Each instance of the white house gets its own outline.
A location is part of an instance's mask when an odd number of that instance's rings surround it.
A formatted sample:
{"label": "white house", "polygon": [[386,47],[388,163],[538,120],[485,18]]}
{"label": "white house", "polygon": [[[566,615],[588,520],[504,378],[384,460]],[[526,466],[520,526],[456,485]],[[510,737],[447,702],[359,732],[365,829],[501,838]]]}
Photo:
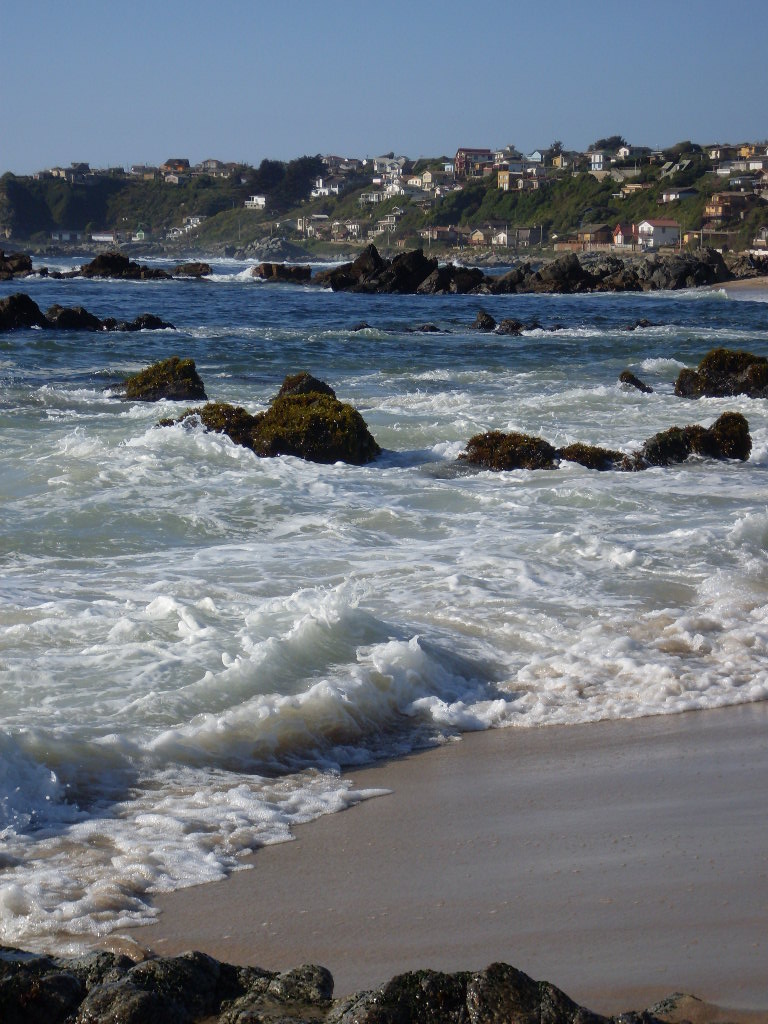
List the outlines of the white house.
{"label": "white house", "polygon": [[677,245],[680,241],[680,226],[676,221],[668,219],[651,219],[640,222],[637,227],[638,241],[640,246],[645,249],[657,248],[664,245]]}
{"label": "white house", "polygon": [[327,197],[331,195],[339,195],[340,187],[337,183],[333,184],[322,177],[317,177],[314,188],[311,191],[311,198]]}
{"label": "white house", "polygon": [[261,210],[265,209],[266,203],[266,197],[262,195],[252,195],[245,200],[244,205],[246,209],[257,209]]}
{"label": "white house", "polygon": [[590,164],[590,171],[593,172],[597,171],[599,172],[604,170],[608,162],[605,152],[601,151],[597,151],[588,153]]}

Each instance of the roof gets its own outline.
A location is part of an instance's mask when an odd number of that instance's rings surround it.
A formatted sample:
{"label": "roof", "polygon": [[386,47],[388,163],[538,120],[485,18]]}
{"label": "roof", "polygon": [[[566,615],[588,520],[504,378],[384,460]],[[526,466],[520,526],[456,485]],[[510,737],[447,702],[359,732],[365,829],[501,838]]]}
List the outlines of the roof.
{"label": "roof", "polygon": [[678,228],[680,227],[679,223],[672,219],[646,219],[640,223],[645,223],[655,227],[671,227]]}

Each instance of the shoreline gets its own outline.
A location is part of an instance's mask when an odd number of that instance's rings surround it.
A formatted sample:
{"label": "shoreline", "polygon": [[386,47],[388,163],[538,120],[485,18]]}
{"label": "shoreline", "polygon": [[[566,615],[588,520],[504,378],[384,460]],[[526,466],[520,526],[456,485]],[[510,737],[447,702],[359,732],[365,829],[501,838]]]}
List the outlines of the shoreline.
{"label": "shoreline", "polygon": [[445,971],[480,968],[502,960],[537,978],[549,980],[582,1004],[605,1014],[643,1007],[680,989],[716,1005],[768,1012],[768,982],[764,969],[767,922],[768,831],[764,824],[764,794],[768,778],[768,702],[643,719],[466,734],[459,742],[349,773],[354,788],[388,788],[392,793],[296,828],[294,841],[262,848],[247,859],[252,870],[238,871],[225,880],[157,896],[159,923],[111,936],[104,944],[118,949],[122,937],[165,957],[196,948],[221,960],[281,970],[309,961],[327,966],[336,980],[336,995],[376,986],[404,971],[428,967]]}

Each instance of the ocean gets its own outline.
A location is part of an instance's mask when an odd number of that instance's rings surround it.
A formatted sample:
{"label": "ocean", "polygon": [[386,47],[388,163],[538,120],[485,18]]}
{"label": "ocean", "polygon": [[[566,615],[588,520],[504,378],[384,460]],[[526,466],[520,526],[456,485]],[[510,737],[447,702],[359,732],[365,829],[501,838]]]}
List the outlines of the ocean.
{"label": "ocean", "polygon": [[[258,282],[245,262],[218,261],[209,280],[154,282],[30,279],[0,283],[0,296],[26,290],[44,311],[55,302],[126,320],[148,311],[174,323],[177,329],[137,334],[19,331],[0,336],[0,490],[0,943],[73,953],[121,929],[154,919],[152,893],[222,878],[260,845],[288,840],[293,826],[376,794],[351,788],[349,769],[489,728],[531,728],[713,708],[768,698],[768,402],[744,398],[685,401],[672,393],[676,374],[719,345],[768,354],[768,293],[711,291],[587,296],[366,296]],[[110,390],[126,375],[173,354],[193,357],[210,397],[262,411],[288,373],[310,370],[361,412],[384,452],[369,466],[317,465],[288,457],[266,460],[196,426],[156,427],[185,405],[125,403]],[[693,458],[681,465],[637,473],[593,472],[568,462],[553,471],[467,472],[455,463],[470,436],[489,429],[526,431],[560,446],[576,440],[632,452],[649,436],[672,425],[710,424],[725,410],[741,411],[749,421],[754,449],[747,464]],[[479,334],[469,327],[478,310],[539,324],[518,337]],[[655,389],[647,395],[616,382],[627,367]],[[445,333],[413,331],[429,321]],[[641,318],[653,326],[626,331]]]}

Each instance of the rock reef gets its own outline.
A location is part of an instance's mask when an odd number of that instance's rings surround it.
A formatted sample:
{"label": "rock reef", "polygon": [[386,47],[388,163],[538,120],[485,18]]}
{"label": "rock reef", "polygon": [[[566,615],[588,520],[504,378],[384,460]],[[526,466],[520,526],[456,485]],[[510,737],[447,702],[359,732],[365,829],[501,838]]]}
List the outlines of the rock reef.
{"label": "rock reef", "polygon": [[26,328],[52,329],[63,330],[134,332],[144,330],[154,330],[175,329],[173,325],[152,314],[146,313],[140,315],[132,321],[119,321],[114,318],[101,319],[80,306],[72,307],[53,306],[44,314],[33,300],[27,294],[19,292],[0,300],[0,332]]}
{"label": "rock reef", "polygon": [[647,291],[698,287],[732,280],[734,276],[720,253],[712,249],[705,249],[696,254],[684,253],[669,255],[650,254],[627,261],[611,254],[596,260],[587,254],[582,258],[571,252],[538,267],[526,262],[500,276],[488,275],[478,268],[467,268],[450,264],[439,266],[437,260],[426,257],[421,248],[400,254],[389,260],[382,258],[375,246],[370,243],[354,261],[315,274],[311,283],[334,290],[382,294],[390,293],[411,294],[568,294],[592,292]]}
{"label": "rock reef", "polygon": [[125,382],[114,389],[127,400],[149,402],[159,401],[164,399],[182,401],[208,400],[202,380],[196,370],[195,362],[190,358],[182,359],[177,356],[172,356],[145,369],[127,378]]}
{"label": "rock reef", "polygon": [[609,449],[577,443],[557,449],[544,439],[523,433],[492,431],[473,436],[459,459],[478,468],[499,471],[522,469],[555,469],[561,460],[576,462],[588,469],[599,470],[636,471],[683,462],[691,455],[723,460],[730,459],[745,461],[749,458],[752,445],[747,419],[739,413],[726,411],[708,428],[698,425],[670,428],[647,439],[640,450],[631,454]]}
{"label": "rock reef", "polygon": [[151,957],[137,963],[125,956],[102,952],[71,958],[32,954],[0,946],[0,1018],[4,1024],[220,1024],[474,1024],[627,1024],[664,1024],[679,1017],[678,1007],[700,1002],[693,997],[675,994],[647,1009],[608,1018],[580,1005],[549,981],[537,981],[507,963],[493,963],[483,970],[446,973],[428,969],[399,974],[378,988],[334,999],[332,974],[320,965],[304,965],[282,973],[224,963],[197,951],[174,957]]}

